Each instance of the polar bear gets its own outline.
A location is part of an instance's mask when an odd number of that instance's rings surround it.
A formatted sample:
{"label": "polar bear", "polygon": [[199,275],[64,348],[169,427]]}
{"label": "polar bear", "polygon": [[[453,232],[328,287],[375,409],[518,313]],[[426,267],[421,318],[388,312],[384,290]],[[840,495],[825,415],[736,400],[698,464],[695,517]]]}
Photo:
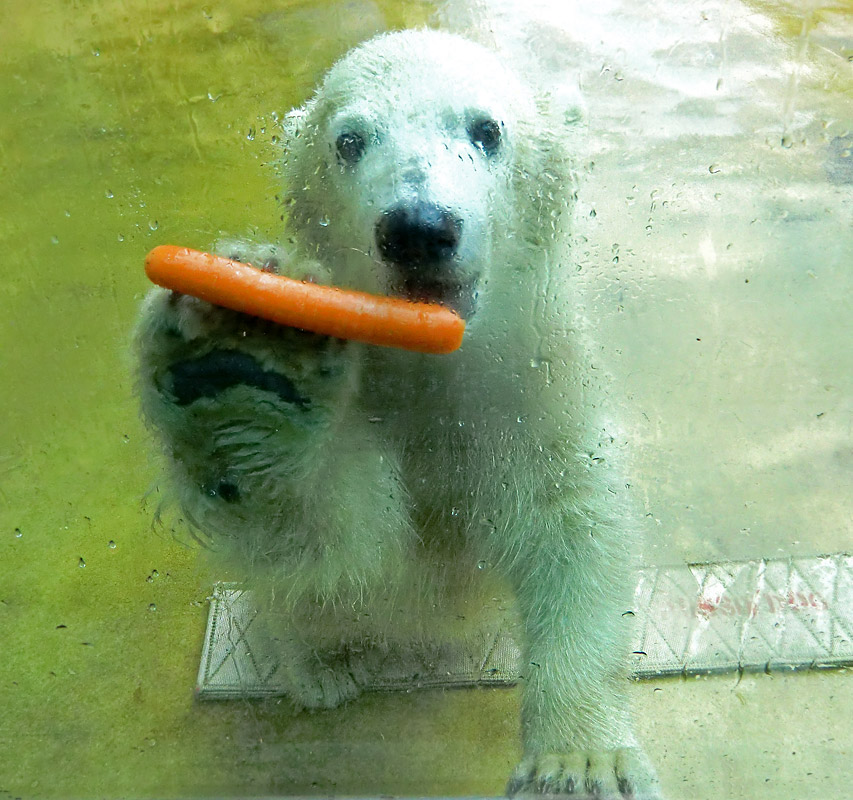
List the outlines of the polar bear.
{"label": "polar bear", "polygon": [[524,654],[522,718],[523,760],[509,780],[508,793],[658,797],[655,774],[635,741],[625,694],[633,525],[611,449],[612,434],[600,414],[601,393],[585,340],[568,246],[582,129],[572,93],[537,93],[510,70],[499,55],[456,35],[425,30],[388,33],[359,46],[331,68],[312,100],[288,116],[283,170],[288,221],[287,245],[228,244],[224,252],[283,273],[365,291],[443,303],[468,322],[462,348],[450,355],[428,355],[363,345],[269,324],[158,288],[147,296],[136,336],[143,413],[165,445],[171,490],[187,519],[210,539],[216,552],[270,597],[267,622],[278,645],[290,696],[303,708],[332,707],[357,695],[391,641],[463,635],[495,614],[505,589],[514,595]]}

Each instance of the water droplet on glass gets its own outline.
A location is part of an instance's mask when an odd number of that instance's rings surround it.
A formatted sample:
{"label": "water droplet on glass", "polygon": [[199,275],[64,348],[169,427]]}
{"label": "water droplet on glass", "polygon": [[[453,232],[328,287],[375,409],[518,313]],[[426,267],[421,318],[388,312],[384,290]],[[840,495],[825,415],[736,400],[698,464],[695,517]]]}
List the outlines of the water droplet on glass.
{"label": "water droplet on glass", "polygon": [[108,188],[105,192],[105,197],[108,199],[113,199],[114,197],[114,193],[109,189]]}
{"label": "water droplet on glass", "polygon": [[148,607],[148,610],[153,612],[157,610],[156,604],[154,603],[150,603]]}
{"label": "water droplet on glass", "polygon": [[148,222],[148,226],[151,231],[156,231],[159,227],[159,222],[156,220],[151,220]]}
{"label": "water droplet on glass", "polygon": [[330,223],[328,216],[323,216],[318,222],[320,226],[325,227],[327,227]]}
{"label": "water droplet on glass", "polygon": [[20,528],[15,528],[15,538],[22,538],[22,532]]}
{"label": "water droplet on glass", "polygon": [[52,236],[51,237],[51,243],[55,245],[59,245],[59,240],[58,236],[54,235]]}
{"label": "water droplet on glass", "polygon": [[477,567],[480,571],[481,570],[485,569],[487,565],[486,561],[481,561],[477,562]]}
{"label": "water droplet on glass", "polygon": [[255,130],[254,128],[250,128],[248,132],[246,137],[249,141],[253,141],[255,138]]}
{"label": "water droplet on glass", "polygon": [[81,568],[85,568],[86,564],[86,563],[83,557],[79,557],[78,566]]}
{"label": "water droplet on glass", "polygon": [[110,540],[108,544],[108,547],[111,549],[115,549],[116,547],[116,542],[112,540]]}

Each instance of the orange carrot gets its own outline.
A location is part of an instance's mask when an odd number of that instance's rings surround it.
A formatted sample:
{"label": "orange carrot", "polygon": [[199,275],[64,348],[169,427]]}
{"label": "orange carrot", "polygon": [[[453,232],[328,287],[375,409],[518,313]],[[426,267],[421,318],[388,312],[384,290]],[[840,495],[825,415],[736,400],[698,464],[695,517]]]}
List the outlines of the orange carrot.
{"label": "orange carrot", "polygon": [[466,323],[453,311],[440,305],[418,302],[319,285],[287,278],[226,258],[182,247],[163,245],[154,248],[145,258],[146,275],[156,284],[178,292],[191,295],[217,305],[293,327],[341,338],[429,353],[449,353],[460,347]]}

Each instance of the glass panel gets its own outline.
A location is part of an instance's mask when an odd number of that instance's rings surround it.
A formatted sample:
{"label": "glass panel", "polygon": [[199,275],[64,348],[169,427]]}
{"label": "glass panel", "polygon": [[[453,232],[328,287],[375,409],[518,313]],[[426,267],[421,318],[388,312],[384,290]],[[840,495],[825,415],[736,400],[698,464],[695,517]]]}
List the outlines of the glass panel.
{"label": "glass panel", "polygon": [[[453,357],[371,350],[348,362],[337,345],[256,326],[251,360],[234,360],[240,325],[223,332],[228,348],[196,348],[167,388],[188,408],[226,374],[230,391],[260,390],[272,399],[246,422],[282,449],[309,440],[310,425],[289,429],[269,408],[280,401],[335,416],[362,386],[363,412],[328,448],[336,492],[318,480],[313,500],[331,524],[341,514],[378,534],[327,574],[328,584],[386,557],[383,521],[400,503],[426,559],[443,566],[446,588],[410,573],[403,581],[427,622],[437,587],[453,589],[465,569],[455,559],[474,532],[488,542],[511,527],[490,513],[523,496],[552,422],[554,492],[538,495],[537,522],[579,485],[562,467],[594,471],[604,463],[591,434],[610,440],[636,505],[625,527],[646,527],[640,588],[618,619],[638,622],[629,666],[645,677],[630,684],[637,734],[670,798],[842,797],[849,784],[851,693],[847,669],[800,669],[841,662],[851,639],[851,380],[851,195],[850,14],[838,3],[734,2],[600,3],[591,8],[551,1],[430,4],[412,1],[182,3],[94,0],[48,4],[5,3],[0,9],[0,231],[5,253],[0,395],[0,627],[7,644],[0,668],[0,787],[12,797],[354,794],[499,795],[522,754],[520,715],[535,658],[496,583],[513,549],[494,549],[467,565],[482,579],[478,603],[455,597],[439,630],[407,616],[421,643],[347,653],[350,678],[364,670],[379,688],[333,710],[299,711],[289,697],[261,697],[297,659],[271,616],[219,596],[220,630],[205,630],[214,584],[253,578],[262,611],[278,607],[303,573],[264,582],[287,541],[265,536],[284,506],[244,499],[268,486],[279,459],[238,475],[194,434],[211,420],[176,415],[170,436],[201,530],[180,510],[157,511],[169,491],[159,442],[140,422],[133,329],[149,284],[141,268],[146,252],[164,242],[237,254],[288,263],[296,277],[451,305],[468,321],[462,352],[482,348],[483,374],[461,370],[437,392],[433,364],[454,365]],[[304,103],[334,60],[380,31],[427,24],[464,32],[501,53],[487,80],[444,72],[418,50],[400,94],[400,73],[339,85],[342,112],[308,117],[309,135],[286,112]],[[568,255],[496,273],[492,248],[549,250],[561,230],[570,237]],[[289,383],[271,368],[280,344],[304,349],[306,367]],[[342,202],[336,214],[307,206],[298,191],[325,179]],[[321,126],[330,178],[294,161]],[[574,583],[560,588],[522,603],[522,617],[562,607]],[[524,125],[506,68],[540,92]],[[209,559],[224,531],[249,549],[254,561]],[[209,698],[231,682],[260,696],[213,700],[193,695],[197,674]],[[452,282],[424,273],[438,261],[475,265]],[[496,442],[465,465],[457,446],[468,435]],[[344,257],[335,234],[345,225],[366,233]],[[586,341],[593,370],[586,371],[561,348]],[[526,392],[546,399],[527,416],[508,400]],[[436,404],[434,415],[416,417],[400,397]],[[519,167],[533,154],[555,159],[533,176]],[[563,295],[583,310],[577,317],[552,311]],[[519,325],[510,329],[489,306],[497,298]],[[472,616],[493,638],[463,639]],[[527,679],[513,689],[488,685],[520,674]],[[418,188],[426,185],[454,199],[434,202]],[[209,328],[187,315],[183,335]],[[388,263],[419,265],[388,278]],[[426,530],[452,533],[433,548]],[[461,401],[452,415],[439,404],[450,395]],[[357,611],[363,597],[334,595]],[[396,206],[377,190],[392,185]],[[447,100],[431,117],[433,95]]]}

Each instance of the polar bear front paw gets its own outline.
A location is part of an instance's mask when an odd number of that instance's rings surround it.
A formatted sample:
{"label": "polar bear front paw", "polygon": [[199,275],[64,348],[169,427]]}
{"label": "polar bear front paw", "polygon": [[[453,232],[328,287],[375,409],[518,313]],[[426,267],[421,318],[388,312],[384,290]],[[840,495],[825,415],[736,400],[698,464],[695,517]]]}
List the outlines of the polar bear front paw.
{"label": "polar bear front paw", "polygon": [[515,770],[506,789],[509,797],[537,795],[563,795],[582,800],[660,800],[661,796],[658,782],[654,771],[643,753],[635,747],[598,751],[576,751],[565,753],[551,753],[526,757]]}
{"label": "polar bear front paw", "polygon": [[139,390],[146,419],[158,430],[172,459],[185,500],[192,501],[194,488],[203,497],[217,498],[235,508],[240,500],[257,502],[264,495],[274,495],[281,482],[304,476],[316,460],[314,454],[339,416],[345,411],[358,383],[358,356],[352,343],[271,323],[212,305],[193,297],[157,288],[147,295],[136,337],[139,366]]}

